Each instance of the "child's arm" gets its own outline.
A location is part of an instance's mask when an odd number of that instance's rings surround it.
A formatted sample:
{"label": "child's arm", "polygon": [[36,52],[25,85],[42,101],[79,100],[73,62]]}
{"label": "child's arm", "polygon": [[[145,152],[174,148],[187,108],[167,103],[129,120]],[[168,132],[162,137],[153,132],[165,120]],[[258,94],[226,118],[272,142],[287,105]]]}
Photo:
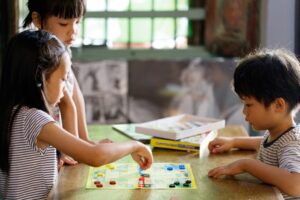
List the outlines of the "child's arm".
{"label": "child's arm", "polygon": [[78,138],[69,133],[54,123],[47,123],[42,129],[37,139],[39,144],[45,143],[53,146],[64,153],[71,156],[76,160],[80,162],[85,163],[92,166],[100,166],[117,160],[129,154],[131,154],[134,160],[139,164],[142,169],[146,169],[150,167],[153,161],[152,153],[146,146],[141,143],[136,141],[132,141],[121,143],[106,143],[92,144]]}
{"label": "child's arm", "polygon": [[77,81],[74,75],[74,82],[73,95],[72,99],[73,98],[76,108],[77,114],[78,120],[77,118],[78,125],[78,129],[79,137],[84,140],[87,141],[89,141],[87,126],[86,120],[85,109],[84,99],[82,93],[80,89]]}
{"label": "child's arm", "polygon": [[63,128],[74,135],[78,137],[77,121],[77,117],[76,108],[71,96],[65,87],[64,92],[64,96],[59,104],[59,107],[61,114]]}
{"label": "child's arm", "polygon": [[300,173],[292,173],[283,168],[279,168],[274,166],[268,165],[258,160],[252,159],[242,159],[225,166],[218,167],[209,171],[208,176],[216,178],[223,175],[234,175],[246,172],[256,177],[264,182],[271,184],[275,186],[285,193],[291,196],[300,196]]}
{"label": "child's arm", "polygon": [[258,150],[263,137],[237,137],[233,138],[227,137],[218,137],[209,143],[208,147],[210,152],[213,153],[221,153],[226,152],[233,148],[236,148],[248,150]]}

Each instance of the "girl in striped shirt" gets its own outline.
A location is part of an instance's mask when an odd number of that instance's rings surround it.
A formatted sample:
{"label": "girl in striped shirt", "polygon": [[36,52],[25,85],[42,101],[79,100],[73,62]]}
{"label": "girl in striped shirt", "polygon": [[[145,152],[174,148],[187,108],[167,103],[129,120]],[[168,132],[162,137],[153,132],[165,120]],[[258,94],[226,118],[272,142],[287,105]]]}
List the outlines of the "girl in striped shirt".
{"label": "girl in striped shirt", "polygon": [[218,138],[209,143],[209,149],[211,153],[220,153],[228,151],[232,148],[255,150],[259,151],[257,159],[242,159],[224,166],[218,167],[209,171],[208,175],[215,178],[224,175],[234,175],[246,172],[269,184],[276,186],[282,192],[284,199],[300,199],[300,126],[295,124],[294,116],[298,110],[300,99],[300,65],[295,55],[283,49],[273,50],[269,50],[265,49],[249,55],[240,61],[234,73],[234,89],[241,99],[244,105],[243,111],[245,118],[255,130],[266,130],[264,137],[232,138]]}
{"label": "girl in striped shirt", "polygon": [[144,144],[135,141],[131,141],[122,143],[90,143],[75,136],[59,126],[55,120],[51,117],[51,111],[63,98],[66,87],[66,80],[71,67],[70,57],[64,45],[53,35],[44,31],[25,31],[13,37],[9,42],[4,61],[1,80],[0,91],[1,96],[0,101],[0,196],[6,199],[42,199],[46,198],[57,177],[57,167],[56,148],[62,152],[73,157],[80,162],[95,166],[100,166],[112,162],[130,154],[135,161],[139,164],[142,169],[146,169],[150,167],[153,161],[152,154]]}

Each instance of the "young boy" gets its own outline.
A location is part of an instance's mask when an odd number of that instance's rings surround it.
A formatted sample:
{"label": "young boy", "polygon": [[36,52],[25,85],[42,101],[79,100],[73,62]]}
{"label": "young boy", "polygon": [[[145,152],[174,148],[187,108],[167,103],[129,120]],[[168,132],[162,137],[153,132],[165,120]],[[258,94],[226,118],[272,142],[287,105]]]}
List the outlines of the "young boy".
{"label": "young boy", "polygon": [[218,167],[209,171],[208,176],[216,178],[223,175],[234,175],[246,172],[265,182],[273,185],[280,189],[285,199],[296,197],[300,197],[300,126],[296,124],[293,118],[298,108],[298,104],[300,101],[300,65],[296,57],[291,53],[282,49],[276,50],[262,50],[248,56],[240,61],[236,69],[234,75],[234,89],[241,99],[244,105],[243,111],[245,118],[255,130],[266,130],[264,137],[234,138],[218,138],[212,141],[209,145],[209,149],[211,153],[220,153],[228,151],[232,148],[258,150],[258,155],[257,159],[242,159],[229,164],[225,166]]}

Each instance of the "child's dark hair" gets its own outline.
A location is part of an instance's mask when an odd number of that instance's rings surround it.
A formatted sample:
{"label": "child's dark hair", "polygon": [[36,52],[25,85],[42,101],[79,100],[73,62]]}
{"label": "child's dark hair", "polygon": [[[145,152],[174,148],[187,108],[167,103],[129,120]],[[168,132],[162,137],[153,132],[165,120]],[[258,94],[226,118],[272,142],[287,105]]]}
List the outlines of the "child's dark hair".
{"label": "child's dark hair", "polygon": [[46,103],[43,96],[43,80],[47,80],[53,71],[55,71],[58,67],[61,59],[66,50],[65,46],[53,35],[45,31],[39,30],[41,31],[25,31],[14,36],[9,42],[5,57],[4,58],[0,89],[1,98],[0,99],[0,169],[4,172],[9,172],[10,165],[9,158],[9,152],[11,133],[14,119],[21,107],[26,106],[30,108],[36,108],[49,113]]}
{"label": "child's dark hair", "polygon": [[28,0],[27,5],[29,12],[23,22],[23,28],[27,27],[31,24],[32,20],[32,14],[33,12],[37,12],[40,16],[42,24],[45,19],[50,16],[55,16],[61,18],[67,19],[72,18],[77,18],[83,16],[85,13],[85,5],[84,0]]}
{"label": "child's dark hair", "polygon": [[288,103],[290,112],[296,107],[300,101],[300,64],[294,54],[284,49],[268,50],[270,49],[262,49],[264,50],[259,50],[247,56],[239,62],[234,74],[234,81],[233,83],[235,92],[241,97],[253,97],[264,104],[267,108],[276,98],[283,98]]}

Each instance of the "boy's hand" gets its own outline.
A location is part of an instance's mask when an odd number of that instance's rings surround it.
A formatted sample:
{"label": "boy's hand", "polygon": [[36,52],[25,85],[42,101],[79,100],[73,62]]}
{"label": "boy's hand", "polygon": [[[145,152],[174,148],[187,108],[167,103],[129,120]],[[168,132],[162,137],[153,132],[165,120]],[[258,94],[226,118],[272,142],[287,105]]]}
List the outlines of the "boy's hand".
{"label": "boy's hand", "polygon": [[153,158],[152,153],[149,149],[148,147],[143,144],[139,142],[137,142],[137,146],[138,145],[136,149],[131,155],[134,160],[138,163],[141,169],[145,170],[151,167],[151,166],[153,162]]}
{"label": "boy's hand", "polygon": [[243,168],[244,160],[245,159],[241,159],[241,160],[236,161],[225,166],[221,166],[213,169],[208,172],[208,176],[211,177],[216,178],[223,175],[234,175],[239,174],[244,172]]}
{"label": "boy's hand", "polygon": [[230,149],[234,147],[233,138],[219,137],[209,143],[208,148],[211,153],[221,153],[229,151]]}

